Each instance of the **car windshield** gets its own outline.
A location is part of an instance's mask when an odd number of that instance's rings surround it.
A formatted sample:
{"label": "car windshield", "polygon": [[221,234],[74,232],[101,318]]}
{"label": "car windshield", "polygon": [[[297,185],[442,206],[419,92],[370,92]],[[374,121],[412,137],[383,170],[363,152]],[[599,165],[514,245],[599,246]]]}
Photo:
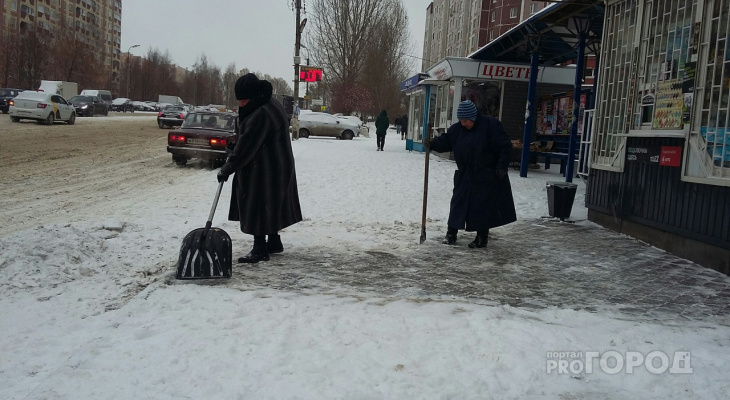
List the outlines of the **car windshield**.
{"label": "car windshield", "polygon": [[91,97],[89,96],[75,96],[71,98],[70,97],[69,102],[91,102],[93,101]]}
{"label": "car windshield", "polygon": [[119,105],[126,103],[126,102],[130,100],[126,98],[117,98],[112,101],[112,104]]}
{"label": "car windshield", "polygon": [[164,112],[180,112],[184,111],[184,108],[181,106],[167,106],[164,110]]}
{"label": "car windshield", "polygon": [[189,113],[185,119],[182,125],[183,128],[202,128],[226,130],[230,130],[234,129],[236,116],[231,114],[200,113]]}

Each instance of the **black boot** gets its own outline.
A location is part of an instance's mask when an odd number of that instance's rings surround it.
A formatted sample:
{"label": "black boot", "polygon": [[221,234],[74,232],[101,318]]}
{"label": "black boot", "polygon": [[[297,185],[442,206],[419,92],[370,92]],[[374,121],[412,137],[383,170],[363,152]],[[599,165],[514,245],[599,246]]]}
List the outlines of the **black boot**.
{"label": "black boot", "polygon": [[450,245],[454,245],[456,243],[458,230],[454,228],[449,227],[447,230],[446,236],[442,242],[444,244]]}
{"label": "black boot", "polygon": [[283,245],[280,238],[279,234],[269,234],[267,244],[266,246],[269,254],[282,253],[283,251]]}
{"label": "black boot", "polygon": [[265,235],[255,235],[254,238],[254,244],[253,248],[246,256],[238,258],[238,263],[257,263],[260,261],[267,261],[270,259],[266,244],[266,239]]}
{"label": "black boot", "polygon": [[488,230],[484,231],[478,231],[476,236],[474,240],[470,243],[468,245],[469,248],[483,248],[487,246],[488,242]]}

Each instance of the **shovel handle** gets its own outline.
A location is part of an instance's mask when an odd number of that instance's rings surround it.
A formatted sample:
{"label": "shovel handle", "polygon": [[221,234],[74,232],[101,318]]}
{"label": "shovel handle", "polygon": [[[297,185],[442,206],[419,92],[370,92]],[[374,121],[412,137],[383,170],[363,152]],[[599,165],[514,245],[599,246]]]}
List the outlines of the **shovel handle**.
{"label": "shovel handle", "polygon": [[224,182],[222,180],[219,184],[214,200],[210,213],[208,218],[207,225],[212,224],[212,220],[216,209],[223,186]]}

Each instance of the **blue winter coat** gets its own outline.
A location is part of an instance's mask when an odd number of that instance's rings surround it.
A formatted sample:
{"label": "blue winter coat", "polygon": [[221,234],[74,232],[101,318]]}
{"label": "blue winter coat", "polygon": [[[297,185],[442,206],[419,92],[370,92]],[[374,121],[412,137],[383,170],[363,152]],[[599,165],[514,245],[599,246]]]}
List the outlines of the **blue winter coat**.
{"label": "blue winter coat", "polygon": [[449,127],[447,132],[431,140],[431,149],[440,152],[452,152],[458,168],[454,175],[454,186],[448,223],[449,227],[471,231],[479,231],[504,225],[516,221],[516,213],[508,175],[500,179],[496,174],[497,169],[507,171],[512,149],[511,141],[500,122],[491,116],[479,115],[473,128],[468,130],[458,122]]}

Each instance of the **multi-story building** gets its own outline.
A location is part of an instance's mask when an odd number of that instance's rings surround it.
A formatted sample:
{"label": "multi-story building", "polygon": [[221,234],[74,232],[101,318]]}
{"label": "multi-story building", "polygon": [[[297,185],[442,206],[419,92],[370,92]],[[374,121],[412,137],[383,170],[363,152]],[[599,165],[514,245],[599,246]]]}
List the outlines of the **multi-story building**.
{"label": "multi-story building", "polygon": [[464,57],[480,48],[532,15],[538,12],[551,2],[545,1],[517,0],[435,0],[427,7],[427,11],[424,37],[422,71],[425,71],[447,56]]}
{"label": "multi-story building", "polygon": [[118,81],[120,66],[122,0],[0,0],[0,30],[5,33],[14,32],[20,33],[27,29],[40,29],[51,34],[63,30],[74,29],[84,42],[96,48],[95,58],[109,68],[114,81]]}

